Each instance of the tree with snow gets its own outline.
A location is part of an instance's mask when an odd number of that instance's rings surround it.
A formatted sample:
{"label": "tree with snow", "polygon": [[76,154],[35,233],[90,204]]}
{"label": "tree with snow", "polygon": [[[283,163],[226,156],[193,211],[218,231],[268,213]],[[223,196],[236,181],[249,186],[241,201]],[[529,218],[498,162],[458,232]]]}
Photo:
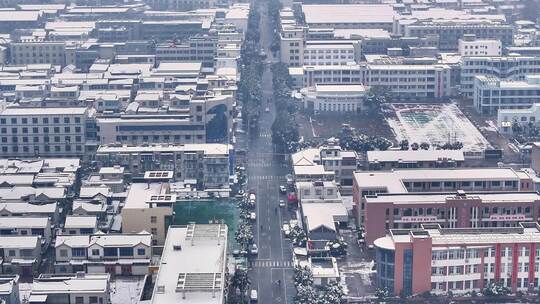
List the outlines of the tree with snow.
{"label": "tree with snow", "polygon": [[309,286],[300,285],[296,287],[297,291],[297,293],[294,298],[294,303],[299,304],[317,304],[317,293],[313,286],[307,285]]}
{"label": "tree with snow", "polygon": [[239,291],[240,294],[242,298],[243,298],[251,283],[246,270],[241,269],[237,269],[231,279],[231,286],[235,291]]}
{"label": "tree with snow", "polygon": [[384,300],[389,297],[389,292],[387,288],[385,287],[381,288],[377,288],[375,291],[375,296],[380,300]]}
{"label": "tree with snow", "polygon": [[307,240],[307,236],[303,229],[299,226],[297,225],[292,228],[289,236],[294,246],[301,247],[305,247],[306,245]]}
{"label": "tree with snow", "polygon": [[253,233],[252,228],[250,223],[245,220],[241,220],[237,226],[237,230],[235,234],[235,238],[237,242],[240,246],[242,250],[246,250],[250,247],[249,246],[253,241]]}
{"label": "tree with snow", "polygon": [[497,296],[506,295],[510,294],[511,290],[507,287],[503,285],[504,284],[500,281],[496,281],[498,282],[491,282],[484,288],[482,292],[484,296]]}
{"label": "tree with snow", "polygon": [[313,284],[313,275],[309,267],[305,266],[305,267],[296,266],[294,270],[294,273],[293,278],[295,286],[312,286]]}
{"label": "tree with snow", "polygon": [[344,293],[343,287],[336,282],[331,282],[323,288],[317,300],[317,304],[339,304],[344,302],[343,296],[344,297],[345,295],[345,291]]}
{"label": "tree with snow", "polygon": [[330,255],[335,257],[342,256],[346,255],[347,251],[348,244],[345,242],[341,240],[337,239],[332,241],[327,242],[327,246],[329,249]]}

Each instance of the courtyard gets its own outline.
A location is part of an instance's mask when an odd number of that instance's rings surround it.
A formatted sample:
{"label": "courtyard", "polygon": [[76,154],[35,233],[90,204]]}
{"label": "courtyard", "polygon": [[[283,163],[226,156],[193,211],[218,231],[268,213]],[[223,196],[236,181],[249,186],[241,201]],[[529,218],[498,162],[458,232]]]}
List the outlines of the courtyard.
{"label": "courtyard", "polygon": [[426,142],[432,146],[441,146],[447,143],[461,142],[463,145],[463,150],[470,153],[481,152],[492,147],[490,143],[461,111],[455,103],[447,103],[445,104],[388,104],[382,110],[388,124],[394,133],[397,141],[408,140],[410,144]]}

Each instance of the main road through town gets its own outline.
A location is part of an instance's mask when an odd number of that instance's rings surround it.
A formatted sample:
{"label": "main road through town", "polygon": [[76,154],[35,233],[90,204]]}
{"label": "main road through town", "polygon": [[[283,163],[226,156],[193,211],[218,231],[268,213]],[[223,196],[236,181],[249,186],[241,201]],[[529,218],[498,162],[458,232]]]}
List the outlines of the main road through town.
{"label": "main road through town", "polygon": [[[257,222],[254,228],[255,241],[259,250],[257,257],[252,258],[250,262],[251,267],[249,273],[251,281],[251,288],[258,291],[258,301],[263,304],[282,303],[293,303],[295,291],[292,279],[293,272],[292,261],[292,247],[290,241],[284,237],[281,229],[283,221],[288,221],[291,217],[291,212],[286,208],[279,208],[279,199],[286,199],[285,195],[279,193],[279,185],[286,185],[285,175],[289,173],[288,158],[284,159],[281,155],[274,154],[271,139],[271,126],[275,116],[275,109],[271,100],[268,105],[270,112],[263,111],[259,122],[260,130],[258,136],[252,136],[247,153],[247,169],[249,189],[254,191],[257,196],[256,212],[257,216]],[[270,48],[272,37],[272,30],[264,1],[260,6],[261,18],[260,28],[261,32],[260,41],[268,57],[267,63],[276,62],[280,59],[273,58]],[[263,102],[272,99],[272,74],[270,70],[270,64],[267,64],[262,78],[263,92]]]}

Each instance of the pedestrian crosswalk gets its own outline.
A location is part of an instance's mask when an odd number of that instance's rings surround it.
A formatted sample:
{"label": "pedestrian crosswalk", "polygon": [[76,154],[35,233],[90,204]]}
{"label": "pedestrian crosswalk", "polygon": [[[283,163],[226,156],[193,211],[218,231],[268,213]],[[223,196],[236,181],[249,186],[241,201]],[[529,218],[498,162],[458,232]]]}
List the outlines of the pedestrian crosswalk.
{"label": "pedestrian crosswalk", "polygon": [[251,180],[281,180],[285,181],[286,179],[285,177],[281,176],[267,175],[261,176],[255,175],[253,175],[248,178]]}
{"label": "pedestrian crosswalk", "polygon": [[267,131],[264,131],[259,133],[259,137],[266,138],[271,138],[272,135],[271,132]]}
{"label": "pedestrian crosswalk", "polygon": [[251,163],[250,162],[249,167],[254,168],[266,168],[273,167],[288,168],[289,166],[289,165],[285,163],[277,164],[273,164],[270,162],[254,162],[256,163]]}
{"label": "pedestrian crosswalk", "polygon": [[278,260],[255,260],[251,262],[251,266],[255,268],[291,268],[292,266],[292,261]]}

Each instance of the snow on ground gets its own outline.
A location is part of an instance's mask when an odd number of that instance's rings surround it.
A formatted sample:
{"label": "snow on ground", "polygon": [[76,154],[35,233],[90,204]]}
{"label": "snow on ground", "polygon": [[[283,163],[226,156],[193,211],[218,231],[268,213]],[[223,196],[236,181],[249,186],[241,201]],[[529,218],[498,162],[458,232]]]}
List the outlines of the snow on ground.
{"label": "snow on ground", "polygon": [[374,265],[375,261],[366,261],[368,262],[351,263],[347,263],[339,267],[340,275],[341,273],[342,278],[345,278],[353,276],[358,276],[363,284],[367,286],[371,286],[371,278],[376,271],[372,269]]}
{"label": "snow on ground", "polygon": [[32,288],[32,283],[23,283],[19,282],[19,294],[21,302],[22,303],[28,303],[28,302]]}
{"label": "snow on ground", "polygon": [[124,278],[118,278],[111,280],[110,284],[111,298],[111,304],[137,304],[141,293],[144,286],[144,277],[126,277]]}
{"label": "snow on ground", "polygon": [[406,139],[410,144],[417,143],[427,142],[431,145],[442,145],[448,142],[454,142],[458,141],[463,143],[464,150],[468,152],[480,152],[490,147],[489,142],[460,110],[457,105],[453,104],[393,104],[389,105],[391,111],[385,111],[386,115],[386,120],[394,132],[398,141]]}

